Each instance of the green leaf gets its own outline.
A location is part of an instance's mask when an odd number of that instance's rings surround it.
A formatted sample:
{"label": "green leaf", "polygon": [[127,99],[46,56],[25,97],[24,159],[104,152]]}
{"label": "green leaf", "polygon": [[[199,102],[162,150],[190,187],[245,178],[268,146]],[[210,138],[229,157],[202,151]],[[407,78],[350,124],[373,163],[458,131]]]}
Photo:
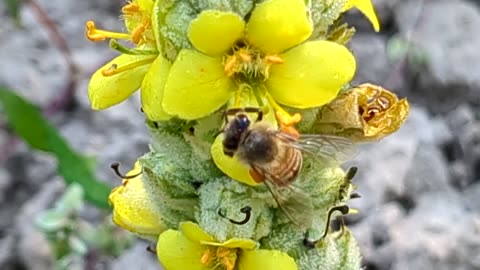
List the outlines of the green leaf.
{"label": "green leaf", "polygon": [[105,208],[109,208],[108,197],[111,187],[100,181],[95,177],[87,158],[74,151],[60,135],[56,129],[44,118],[39,110],[32,104],[5,88],[0,87],[0,102],[3,106],[3,112],[14,132],[33,148],[53,154],[58,159],[58,173],[63,177],[67,184],[77,183],[81,185],[85,191],[85,199],[99,207]]}

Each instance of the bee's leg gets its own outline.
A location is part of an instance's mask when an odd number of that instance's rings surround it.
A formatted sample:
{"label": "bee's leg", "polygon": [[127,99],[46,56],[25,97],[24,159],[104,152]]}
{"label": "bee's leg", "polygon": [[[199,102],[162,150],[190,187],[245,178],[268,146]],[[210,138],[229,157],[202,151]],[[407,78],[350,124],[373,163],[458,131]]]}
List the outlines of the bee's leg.
{"label": "bee's leg", "polygon": [[265,178],[264,176],[263,176],[258,172],[254,169],[253,168],[249,170],[249,173],[251,177],[252,177],[255,182],[260,183],[264,182]]}
{"label": "bee's leg", "polygon": [[255,107],[247,107],[243,109],[245,112],[250,113],[256,113],[257,115],[257,117],[256,122],[261,121],[263,118],[263,110],[261,108]]}
{"label": "bee's leg", "polygon": [[228,122],[228,116],[230,116],[235,115],[235,114],[244,110],[243,108],[231,108],[233,109],[229,109],[224,112],[224,116],[225,124],[229,123]]}

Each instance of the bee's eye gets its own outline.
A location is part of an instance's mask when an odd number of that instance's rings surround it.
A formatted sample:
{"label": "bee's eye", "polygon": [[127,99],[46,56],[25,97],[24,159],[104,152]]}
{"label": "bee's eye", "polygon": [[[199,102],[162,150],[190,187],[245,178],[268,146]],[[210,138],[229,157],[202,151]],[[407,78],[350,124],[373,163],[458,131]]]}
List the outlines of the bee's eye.
{"label": "bee's eye", "polygon": [[249,127],[250,123],[250,121],[247,116],[243,115],[242,115],[238,117],[238,128],[243,130]]}

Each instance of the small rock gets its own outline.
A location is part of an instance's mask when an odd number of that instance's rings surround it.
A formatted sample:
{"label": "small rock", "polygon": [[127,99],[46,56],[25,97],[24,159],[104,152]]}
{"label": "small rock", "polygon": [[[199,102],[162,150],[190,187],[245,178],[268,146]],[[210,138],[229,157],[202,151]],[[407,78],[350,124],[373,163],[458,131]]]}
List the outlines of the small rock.
{"label": "small rock", "polygon": [[0,238],[0,269],[6,269],[12,261],[14,256],[13,248],[14,246],[14,239],[13,235],[7,235],[4,237]]}
{"label": "small rock", "polygon": [[0,169],[0,204],[2,204],[5,198],[5,195],[12,183],[12,180],[10,175],[5,169],[1,168]]}
{"label": "small rock", "polygon": [[438,148],[431,144],[420,144],[415,154],[413,162],[405,178],[405,190],[401,197],[410,198],[419,198],[423,193],[432,192],[446,191],[450,189],[450,182],[448,169],[448,165],[441,152]]}
{"label": "small rock", "polygon": [[[443,140],[438,139],[438,132],[447,132],[446,124],[439,121],[435,124],[425,110],[412,106],[409,117],[400,130],[384,139],[371,145],[367,145],[352,162],[359,167],[359,172],[354,181],[362,198],[351,202],[352,206],[356,207],[366,212],[374,209],[386,201],[393,200],[413,199],[421,193],[430,191],[445,190],[449,189],[448,164],[436,144]],[[449,138],[451,134],[447,133],[441,136]]]}
{"label": "small rock", "polygon": [[465,204],[470,211],[476,213],[480,213],[480,199],[479,201],[480,195],[480,181],[477,182],[471,185],[463,192],[463,196]]}
{"label": "small rock", "polygon": [[453,1],[449,0],[431,1],[422,1],[422,6],[417,0],[401,1],[395,11],[395,16],[401,35],[407,39],[424,54],[426,69],[418,77],[418,87],[415,87],[417,100],[421,100],[433,111],[447,111],[462,101],[480,103],[480,55],[478,51],[480,44],[480,36],[473,34],[478,32],[478,25],[480,25],[480,8],[469,1]]}
{"label": "small rock", "polygon": [[364,265],[372,267],[376,269],[389,269],[395,258],[395,252],[390,244],[390,235],[389,228],[392,226],[405,216],[405,212],[400,204],[395,202],[391,202],[378,207],[378,208],[368,213],[368,216],[359,223],[349,226],[356,238],[360,248],[362,255],[364,258]]}
{"label": "small rock", "polygon": [[358,67],[356,76],[353,82],[354,85],[369,82],[375,84],[382,85],[390,75],[392,68],[388,61],[386,50],[386,39],[381,36],[373,34],[357,34],[351,39],[350,46],[356,58]]}
{"label": "small rock", "polygon": [[465,188],[472,183],[480,180],[480,119],[476,119],[474,110],[469,105],[464,105],[457,108],[447,115],[447,120],[454,134],[454,145],[450,146],[455,149],[448,149],[450,157],[452,160],[451,168],[453,185],[461,189]]}
{"label": "small rock", "polygon": [[469,269],[480,269],[480,236],[478,232],[479,226],[474,220],[478,220],[479,216],[466,210],[466,209],[457,193],[447,192],[449,193],[435,193],[422,196],[413,212],[407,217],[400,220],[392,226],[390,231],[391,239],[397,253],[396,260],[391,269],[397,270],[410,269]]}
{"label": "small rock", "polygon": [[160,270],[164,269],[160,266],[155,254],[153,254],[147,251],[146,247],[150,244],[142,241],[138,241],[134,246],[127,250],[119,257],[114,260],[112,264],[112,270],[129,270],[133,269],[152,270]]}

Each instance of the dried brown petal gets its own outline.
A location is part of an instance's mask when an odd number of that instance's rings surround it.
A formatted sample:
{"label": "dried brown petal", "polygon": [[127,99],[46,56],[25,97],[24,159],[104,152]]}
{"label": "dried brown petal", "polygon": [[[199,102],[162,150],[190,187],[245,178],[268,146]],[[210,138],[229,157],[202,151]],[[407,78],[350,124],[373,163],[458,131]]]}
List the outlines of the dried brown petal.
{"label": "dried brown petal", "polygon": [[320,110],[312,127],[312,132],[317,133],[332,134],[346,137],[359,142],[378,140],[398,130],[405,120],[409,111],[409,105],[406,99],[399,100],[395,94],[379,86],[367,83],[351,89],[341,94],[330,103],[326,105]]}

